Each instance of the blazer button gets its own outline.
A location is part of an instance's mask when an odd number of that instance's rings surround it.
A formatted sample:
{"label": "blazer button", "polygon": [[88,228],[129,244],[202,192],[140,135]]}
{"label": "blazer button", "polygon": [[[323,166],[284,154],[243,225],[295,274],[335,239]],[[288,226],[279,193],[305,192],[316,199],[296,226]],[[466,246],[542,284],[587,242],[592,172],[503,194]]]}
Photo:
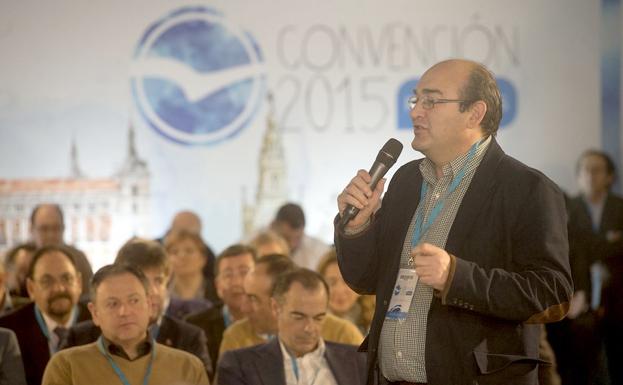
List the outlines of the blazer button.
{"label": "blazer button", "polygon": [[388,303],[388,301],[387,300],[383,300],[383,304],[386,306]]}

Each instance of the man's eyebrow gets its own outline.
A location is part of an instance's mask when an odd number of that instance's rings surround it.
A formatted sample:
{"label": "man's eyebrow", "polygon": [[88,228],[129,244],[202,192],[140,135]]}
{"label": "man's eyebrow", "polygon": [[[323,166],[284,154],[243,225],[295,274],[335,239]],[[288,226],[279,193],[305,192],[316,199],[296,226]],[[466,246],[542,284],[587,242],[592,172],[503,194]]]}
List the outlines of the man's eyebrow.
{"label": "man's eyebrow", "polygon": [[[423,94],[436,94],[443,95],[443,93],[438,89],[434,89],[424,88],[426,89],[422,89],[421,92]],[[417,95],[418,93],[417,89],[413,89],[413,94]]]}

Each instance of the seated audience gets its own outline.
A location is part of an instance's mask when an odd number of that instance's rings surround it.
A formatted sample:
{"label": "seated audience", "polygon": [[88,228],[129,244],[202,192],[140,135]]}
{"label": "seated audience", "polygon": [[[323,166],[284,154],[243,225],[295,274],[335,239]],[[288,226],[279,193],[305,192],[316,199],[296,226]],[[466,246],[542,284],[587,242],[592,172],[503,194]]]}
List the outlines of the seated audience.
{"label": "seated audience", "polygon": [[170,259],[173,276],[169,288],[171,296],[174,301],[169,310],[169,314],[181,319],[188,314],[211,308],[218,300],[213,280],[209,280],[203,275],[203,270],[207,262],[207,256],[205,252],[205,245],[198,234],[185,231],[170,233],[165,240],[165,247]]}
{"label": "seated audience", "polygon": [[317,270],[324,278],[327,282],[330,288],[329,307],[330,312],[335,315],[355,323],[362,333],[367,334],[374,314],[375,302],[375,297],[368,295],[360,295],[355,292],[345,283],[338,266],[336,251],[332,248],[321,260],[318,266]]}
{"label": "seated audience", "polygon": [[246,348],[224,352],[218,364],[216,383],[220,385],[250,385],[263,384],[280,385],[299,384],[347,385],[366,384],[365,354],[357,352],[354,346],[325,341],[321,336],[322,325],[327,313],[328,299],[328,287],[320,275],[308,269],[295,269],[279,276],[274,286],[272,304],[277,320],[278,335],[267,343]]}
{"label": "seated audience", "polygon": [[244,317],[243,308],[245,300],[243,281],[248,272],[253,269],[255,262],[255,250],[245,245],[235,244],[225,249],[216,260],[215,269],[215,282],[218,295],[222,301],[217,306],[188,316],[186,321],[201,328],[207,337],[208,350],[214,367],[217,361],[219,348],[225,328],[234,322]]}
{"label": "seated audience", "polygon": [[36,251],[37,247],[34,243],[29,242],[27,243],[19,244],[8,251],[4,261],[4,265],[7,276],[6,284],[11,295],[19,297],[28,297],[28,294],[26,284],[27,273],[35,251]]}
{"label": "seated audience", "polygon": [[58,350],[69,328],[76,323],[90,318],[89,312],[78,302],[82,289],[81,275],[77,269],[72,253],[63,246],[48,246],[40,249],[35,253],[27,275],[27,289],[33,302],[11,313],[0,318],[0,326],[8,328],[15,332],[18,340],[26,373],[26,380],[29,385],[40,385],[44,369],[51,356]]}
{"label": "seated audience", "polygon": [[[170,276],[170,268],[167,256],[162,246],[156,241],[137,239],[132,239],[120,249],[115,260],[115,264],[123,264],[130,265],[142,271],[150,284],[149,289],[152,311],[149,328],[151,336],[157,342],[168,346],[186,351],[198,357],[203,363],[210,378],[213,372],[213,366],[207,350],[207,342],[204,332],[199,328],[164,314],[169,302],[167,287]],[[101,330],[91,321],[84,321],[73,326],[69,331],[64,348],[87,344],[96,341],[101,334]]]}
{"label": "seated audience", "polygon": [[155,342],[148,332],[149,321],[152,314],[151,300],[149,294],[149,281],[140,270],[130,265],[115,264],[103,267],[94,275],[91,284],[89,308],[95,324],[100,327],[102,334],[96,342],[63,350],[54,355],[46,368],[43,378],[42,385],[116,384],[120,382],[130,384],[168,385],[175,384],[209,384],[205,369],[202,363],[196,356],[181,350],[172,348]]}
{"label": "seated audience", "polygon": [[[247,303],[244,311],[246,318],[236,322],[227,328],[224,333],[220,348],[219,355],[221,355],[226,351],[265,343],[277,334],[277,318],[271,308],[271,296],[274,284],[278,277],[297,267],[287,256],[273,254],[258,258],[255,267],[245,278],[244,287],[247,297]],[[324,340],[354,345],[359,345],[364,338],[353,323],[336,317],[331,314],[327,314],[321,328],[321,335]]]}
{"label": "seated audience", "polygon": [[15,333],[9,329],[0,328],[0,385],[26,385],[25,374],[20,350]]}

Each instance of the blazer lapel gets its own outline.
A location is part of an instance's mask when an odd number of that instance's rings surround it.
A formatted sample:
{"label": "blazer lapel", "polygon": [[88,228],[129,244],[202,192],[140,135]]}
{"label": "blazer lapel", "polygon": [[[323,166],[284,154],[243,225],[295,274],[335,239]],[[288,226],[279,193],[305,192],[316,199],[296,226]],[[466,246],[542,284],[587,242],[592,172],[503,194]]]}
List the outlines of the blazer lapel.
{"label": "blazer lapel", "polygon": [[253,360],[253,364],[257,370],[260,383],[264,385],[286,385],[283,363],[283,358],[278,338],[276,337],[255,351],[256,355]]}
{"label": "blazer lapel", "polygon": [[463,243],[477,218],[482,212],[483,207],[486,202],[490,201],[490,196],[495,186],[494,177],[499,163],[504,155],[504,153],[493,137],[490,145],[475,173],[457,213],[446,242],[446,250],[454,254],[458,253]]}
{"label": "blazer lapel", "polygon": [[158,335],[156,341],[159,343],[169,346],[173,346],[178,338],[178,334],[176,329],[174,326],[174,322],[168,316],[164,315],[161,322],[158,332]]}
{"label": "blazer lapel", "polygon": [[[362,382],[358,380],[358,368],[352,364],[354,361],[352,357],[346,357],[343,351],[340,351],[325,343],[326,348],[325,352],[325,356],[332,373],[336,380],[337,384],[341,385],[354,384],[358,384]],[[362,353],[353,353],[357,355]]]}

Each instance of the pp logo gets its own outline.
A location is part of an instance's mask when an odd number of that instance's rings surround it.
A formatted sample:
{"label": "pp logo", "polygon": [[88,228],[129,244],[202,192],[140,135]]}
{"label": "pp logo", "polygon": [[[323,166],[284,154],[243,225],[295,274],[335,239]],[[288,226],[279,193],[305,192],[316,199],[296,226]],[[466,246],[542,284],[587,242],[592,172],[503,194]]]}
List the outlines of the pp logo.
{"label": "pp logo", "polygon": [[234,136],[250,123],[264,98],[266,83],[262,54],[253,37],[218,12],[204,7],[186,7],[173,12],[152,24],[141,38],[135,51],[131,82],[132,93],[139,113],[152,128],[165,137],[177,143],[189,145],[218,143]]}

